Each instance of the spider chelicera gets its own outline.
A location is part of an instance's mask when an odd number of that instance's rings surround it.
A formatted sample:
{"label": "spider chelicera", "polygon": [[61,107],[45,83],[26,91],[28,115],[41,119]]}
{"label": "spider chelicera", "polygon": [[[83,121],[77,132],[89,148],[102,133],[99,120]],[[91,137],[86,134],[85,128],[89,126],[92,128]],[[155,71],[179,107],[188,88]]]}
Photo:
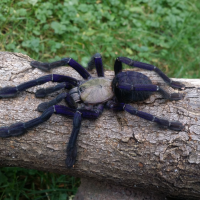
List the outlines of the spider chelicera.
{"label": "spider chelicera", "polygon": [[[71,58],[65,58],[59,61],[48,63],[43,63],[36,61],[31,61],[30,65],[35,68],[38,68],[44,71],[49,71],[53,68],[61,66],[68,65],[75,69],[83,78],[85,80],[77,80],[74,78],[67,76],[55,74],[46,75],[34,80],[23,83],[15,87],[5,87],[0,89],[0,98],[9,98],[16,97],[18,93],[34,86],[43,84],[50,81],[60,83],[53,87],[45,88],[37,90],[35,96],[39,98],[44,97],[49,94],[64,88],[70,91],[62,93],[51,101],[42,103],[38,107],[38,111],[42,112],[42,116],[26,122],[20,122],[7,127],[0,127],[0,137],[7,137],[18,136],[26,133],[28,129],[35,127],[49,119],[53,113],[64,115],[68,117],[73,117],[73,129],[68,143],[66,164],[69,169],[75,164],[77,153],[76,141],[81,125],[82,118],[91,119],[97,119],[103,111],[104,107],[117,111],[126,111],[132,115],[135,115],[145,119],[156,123],[162,127],[177,131],[180,131],[184,129],[184,125],[178,121],[169,121],[138,110],[127,103],[141,101],[147,99],[154,92],[160,92],[164,98],[172,101],[182,99],[183,95],[179,93],[174,93],[170,94],[166,91],[157,85],[152,84],[151,80],[145,75],[141,73],[133,71],[128,71],[122,72],[122,63],[130,66],[157,72],[158,75],[162,77],[164,81],[174,88],[180,89],[184,89],[185,86],[179,82],[173,81],[169,78],[158,68],[152,65],[132,60],[132,59],[124,57],[118,57],[115,62],[114,67],[115,76],[113,80],[104,77],[104,73],[101,55],[97,52],[91,59],[88,65],[88,70],[92,70],[95,66],[98,77],[92,77],[85,68]],[[57,104],[64,99],[69,107]]]}

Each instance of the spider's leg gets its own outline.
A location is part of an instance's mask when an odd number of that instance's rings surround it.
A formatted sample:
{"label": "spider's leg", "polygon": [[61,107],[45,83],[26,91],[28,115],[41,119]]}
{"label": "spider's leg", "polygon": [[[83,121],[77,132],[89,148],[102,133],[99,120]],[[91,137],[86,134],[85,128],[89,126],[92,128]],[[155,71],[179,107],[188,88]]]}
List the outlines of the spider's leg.
{"label": "spider's leg", "polygon": [[104,71],[103,67],[101,54],[97,53],[96,54],[92,56],[90,61],[89,61],[87,69],[91,71],[95,66],[96,68],[96,69],[98,77],[104,77]]}
{"label": "spider's leg", "polygon": [[152,115],[151,114],[140,111],[139,111],[135,108],[130,105],[122,103],[116,103],[112,101],[111,101],[107,103],[107,106],[112,109],[116,111],[120,111],[124,110],[133,115],[140,117],[149,121],[155,122],[160,126],[164,128],[166,128],[177,131],[180,131],[184,129],[184,126],[181,122],[177,121],[169,121],[165,119],[160,118]]}
{"label": "spider's leg", "polygon": [[73,127],[72,131],[67,147],[67,154],[66,163],[65,161],[67,168],[69,168],[73,167],[74,164],[76,160],[77,154],[77,149],[76,144],[77,138],[81,125],[82,116],[81,118],[82,112],[81,114],[78,110],[74,115],[73,123]]}
{"label": "spider's leg", "polygon": [[[74,117],[73,124],[73,128],[69,141],[67,148],[67,155],[66,164],[68,168],[74,167],[73,166],[76,160],[77,152],[76,142],[78,134],[80,129],[81,123],[82,118],[91,119],[95,119],[99,117],[99,116],[103,111],[104,105],[102,104],[100,104],[93,109],[94,110],[79,109],[75,112]],[[64,106],[57,105],[56,107],[55,105],[56,113],[58,114],[67,115],[68,117],[68,108]]]}
{"label": "spider's leg", "polygon": [[44,63],[37,61],[31,61],[30,64],[33,68],[37,68],[43,71],[49,72],[51,69],[59,67],[66,65],[66,62],[61,60],[60,61],[56,61],[51,63]]}
{"label": "spider's leg", "polygon": [[69,93],[61,93],[52,100],[48,102],[44,102],[38,105],[37,109],[39,112],[43,112],[50,107],[57,104],[63,100],[64,98],[66,102],[70,108],[76,109],[77,107],[76,103],[75,102],[71,96],[70,97]]}
{"label": "spider's leg", "polygon": [[[27,130],[37,126],[43,123],[49,119],[52,115],[53,113],[58,114],[64,114],[64,115],[69,117],[73,117],[76,110],[71,108],[70,108],[63,106],[53,105],[44,111],[41,116],[38,117],[27,122],[19,122],[8,127],[0,127],[0,137],[9,137],[18,136],[23,134],[27,132]],[[64,107],[64,109],[62,108]]]}
{"label": "spider's leg", "polygon": [[8,127],[0,127],[0,137],[4,138],[9,137],[18,136],[26,133],[28,129],[30,129],[39,125],[43,123],[49,119],[52,115],[53,113],[58,114],[64,115],[68,117],[74,117],[72,134],[71,134],[67,149],[67,156],[66,163],[68,168],[71,168],[74,164],[76,159],[77,151],[76,142],[78,134],[80,129],[81,123],[81,118],[91,119],[95,119],[99,117],[99,116],[103,111],[104,106],[103,104],[99,104],[92,110],[78,109],[80,110],[73,109],[65,106],[59,105],[55,105],[50,107],[44,111],[40,117],[34,119],[27,122],[20,122],[12,125]]}
{"label": "spider's leg", "polygon": [[9,137],[18,136],[23,134],[27,132],[27,129],[29,129],[39,125],[40,124],[48,120],[54,112],[54,107],[51,107],[44,112],[42,114],[40,117],[34,119],[27,122],[19,122],[8,127],[0,127],[0,137]]}
{"label": "spider's leg", "polygon": [[115,72],[115,74],[118,73],[122,70],[122,66],[121,63],[127,64],[128,65],[132,67],[137,67],[142,69],[151,70],[149,71],[154,71],[161,77],[162,77],[165,82],[168,83],[171,87],[180,89],[184,89],[185,87],[185,85],[179,82],[175,81],[173,81],[167,76],[158,68],[157,67],[150,64],[140,62],[132,60],[132,59],[124,57],[118,57],[116,60],[114,68]]}
{"label": "spider's leg", "polygon": [[55,86],[46,88],[42,88],[36,91],[35,96],[38,98],[43,98],[47,96],[47,95],[55,92],[64,88],[67,89],[72,89],[73,85],[67,82],[62,82]]}
{"label": "spider's leg", "polygon": [[118,59],[116,59],[115,62],[114,67],[115,75],[119,74],[118,73],[122,71],[122,62]]}
{"label": "spider's leg", "polygon": [[77,86],[79,82],[79,81],[71,77],[62,75],[55,74],[51,74],[49,75],[43,76],[37,79],[23,83],[17,86],[13,87],[5,87],[0,89],[0,99],[3,98],[7,98],[16,97],[19,93],[20,92],[32,87],[43,84],[50,81],[55,82],[67,82],[72,85]]}
{"label": "spider's leg", "polygon": [[102,58],[100,54],[96,53],[98,54],[95,54],[94,61],[95,59],[96,72],[97,70],[98,77],[104,77],[104,71],[102,62]]}
{"label": "spider's leg", "polygon": [[183,99],[184,95],[180,93],[171,93],[171,94],[166,91],[160,87],[156,85],[150,84],[146,85],[142,84],[144,85],[130,85],[118,84],[118,88],[130,91],[132,90],[137,91],[143,91],[156,92],[160,92],[162,94],[163,98],[167,99],[171,101],[176,100],[174,101]]}
{"label": "spider's leg", "polygon": [[49,71],[53,68],[59,67],[61,66],[68,65],[75,69],[81,76],[85,79],[91,78],[91,76],[83,66],[82,66],[77,62],[71,58],[63,58],[62,60],[50,63],[44,63],[36,61],[31,61],[30,64],[32,67],[41,69],[41,70],[45,71]]}
{"label": "spider's leg", "polygon": [[125,111],[129,112],[130,114],[135,115],[147,120],[155,122],[162,127],[177,131],[180,131],[184,129],[184,125],[181,122],[177,121],[169,121],[165,119],[159,118],[148,113],[147,113],[140,111],[139,111],[133,107],[129,105],[124,104],[123,106]]}

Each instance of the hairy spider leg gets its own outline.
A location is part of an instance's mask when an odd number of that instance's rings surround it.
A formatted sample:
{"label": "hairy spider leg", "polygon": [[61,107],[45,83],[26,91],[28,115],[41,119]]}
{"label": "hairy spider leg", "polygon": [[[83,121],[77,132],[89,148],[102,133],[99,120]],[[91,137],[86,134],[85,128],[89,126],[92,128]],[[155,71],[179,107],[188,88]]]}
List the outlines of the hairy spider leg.
{"label": "hairy spider leg", "polygon": [[107,107],[115,111],[121,111],[125,110],[126,111],[132,115],[135,115],[146,120],[150,121],[155,122],[160,126],[164,128],[167,128],[176,131],[180,131],[184,129],[184,125],[178,121],[169,121],[165,119],[159,118],[155,116],[145,112],[140,111],[128,104],[122,103],[117,103],[113,101],[109,101],[107,104]]}
{"label": "hairy spider leg", "polygon": [[16,97],[18,93],[32,87],[43,84],[50,81],[55,82],[67,82],[72,85],[75,86],[77,86],[79,82],[79,81],[71,77],[62,75],[55,74],[51,74],[49,75],[43,76],[37,79],[23,83],[17,86],[13,87],[5,87],[0,89],[0,99],[3,98],[7,98]]}
{"label": "hairy spider leg", "polygon": [[64,88],[69,90],[72,89],[73,85],[67,82],[63,82],[61,83],[60,83],[55,86],[44,88],[38,89],[35,94],[36,97],[39,98],[43,98],[47,96],[47,95],[55,92]]}
{"label": "hairy spider leg", "polygon": [[92,77],[91,76],[83,66],[82,66],[77,62],[71,58],[63,58],[62,60],[53,62],[51,63],[44,63],[36,61],[31,61],[30,64],[32,67],[37,68],[38,68],[43,71],[49,71],[53,68],[56,68],[61,66],[68,65],[70,66],[78,72],[84,79],[88,79]]}
{"label": "hairy spider leg", "polygon": [[102,60],[101,54],[97,53],[93,55],[88,63],[88,65],[87,70],[91,71],[95,66],[96,68],[96,69],[98,77],[104,77],[104,72]]}
{"label": "hairy spider leg", "polygon": [[175,100],[175,101],[179,100],[183,98],[183,95],[178,93],[173,93],[171,94],[166,91],[160,87],[156,85],[150,84],[143,85],[145,84],[139,85],[140,84],[136,85],[124,85],[119,83],[117,86],[120,90],[121,89],[129,91],[145,91],[154,92],[158,92],[162,94],[163,98],[167,99],[171,101]]}
{"label": "hairy spider leg", "polygon": [[[35,127],[46,121],[51,117],[53,113],[56,113],[57,115],[57,109],[58,111],[58,115],[59,113],[60,106],[51,106],[43,112],[41,116],[38,117],[27,122],[19,122],[8,127],[0,127],[0,137],[7,137],[18,136],[23,134],[27,132],[28,129]],[[65,115],[67,115],[73,117],[75,110],[70,108],[67,109],[69,110],[65,110]]]}
{"label": "hairy spider leg", "polygon": [[163,78],[163,80],[171,86],[171,87],[179,89],[184,89],[185,87],[185,85],[179,82],[175,81],[173,81],[167,76],[158,68],[157,67],[150,64],[140,62],[132,60],[132,59],[124,57],[118,57],[115,62],[115,63],[114,67],[115,75],[121,71],[122,71],[122,63],[126,64],[132,67],[137,67],[143,69],[145,69],[151,71],[155,71],[159,76]]}
{"label": "hairy spider leg", "polygon": [[80,129],[81,123],[81,118],[92,119],[97,119],[99,116],[103,111],[104,105],[102,104],[98,104],[93,110],[79,109],[78,110],[64,106],[60,105],[54,105],[50,107],[43,112],[41,116],[38,117],[27,122],[19,122],[7,127],[0,127],[0,137],[4,138],[9,137],[19,136],[26,133],[28,129],[30,129],[39,125],[43,123],[49,119],[52,115],[53,113],[58,114],[60,114],[69,117],[74,117],[73,128],[68,145],[67,150],[67,155],[66,164],[68,168],[71,168],[74,164],[76,159],[77,151],[76,142],[78,134]]}
{"label": "hairy spider leg", "polygon": [[48,102],[44,102],[38,105],[37,110],[40,112],[44,112],[45,110],[53,105],[55,105],[62,101],[64,98],[65,100],[65,101],[68,105],[71,108],[75,109],[77,108],[77,104],[76,103],[73,99],[69,94],[65,92],[66,93],[62,93],[57,96],[52,100]]}
{"label": "hairy spider leg", "polygon": [[73,126],[72,133],[71,133],[67,147],[67,157],[65,162],[68,169],[69,168],[73,167],[74,164],[76,160],[77,154],[77,150],[76,143],[78,135],[78,134],[80,130],[82,118],[81,115],[83,114],[78,111],[76,111],[76,113],[74,115],[73,122]]}
{"label": "hairy spider leg", "polygon": [[[69,168],[73,167],[74,164],[76,160],[77,154],[77,148],[76,144],[77,138],[81,125],[81,121],[82,117],[88,119],[97,119],[99,116],[103,111],[104,105],[102,104],[98,104],[95,109],[91,110],[82,109],[78,109],[74,115],[73,124],[73,129],[70,137],[69,142],[67,146],[67,153],[66,166]],[[63,111],[65,110],[62,110],[62,114],[64,114]]]}
{"label": "hairy spider leg", "polygon": [[104,71],[102,61],[101,54],[100,57],[96,57],[94,58],[95,62],[96,70],[99,78],[100,77],[104,77]]}

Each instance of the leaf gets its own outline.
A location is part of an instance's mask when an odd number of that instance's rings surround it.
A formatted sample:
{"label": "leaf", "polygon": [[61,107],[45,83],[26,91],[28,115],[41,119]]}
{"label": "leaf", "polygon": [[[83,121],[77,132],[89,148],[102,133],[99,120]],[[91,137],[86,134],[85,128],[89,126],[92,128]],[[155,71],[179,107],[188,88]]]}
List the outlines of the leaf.
{"label": "leaf", "polygon": [[88,36],[90,36],[94,34],[95,32],[96,34],[96,31],[91,29],[87,30],[87,31],[82,34],[84,34]]}
{"label": "leaf", "polygon": [[26,9],[22,8],[17,10],[16,11],[17,15],[20,16],[25,16],[27,13]]}
{"label": "leaf", "polygon": [[52,40],[50,40],[49,42],[48,40],[48,44],[50,47],[51,52],[55,52],[62,47],[62,44],[54,41]]}
{"label": "leaf", "polygon": [[39,19],[41,23],[45,23],[46,21],[46,14],[45,10],[37,9],[35,13],[36,18]]}
{"label": "leaf", "polygon": [[125,49],[128,54],[132,55],[133,53],[133,51],[129,48],[127,48]]}
{"label": "leaf", "polygon": [[56,21],[55,21],[51,23],[51,28],[55,30],[53,31],[57,34],[61,34],[65,33],[67,29],[66,25],[64,25]]}
{"label": "leaf", "polygon": [[60,193],[59,196],[58,200],[66,200],[68,196],[66,193]]}
{"label": "leaf", "polygon": [[33,6],[37,4],[38,0],[27,0],[27,2],[33,5]]}
{"label": "leaf", "polygon": [[129,9],[131,12],[142,13],[143,13],[143,11],[142,7],[138,7],[132,6],[134,7],[130,7]]}
{"label": "leaf", "polygon": [[0,20],[1,22],[6,21],[6,19],[0,12]]}
{"label": "leaf", "polygon": [[28,48],[29,48],[38,53],[40,48],[40,39],[33,36],[32,36],[30,40],[25,40],[27,41],[22,42],[22,46]]}
{"label": "leaf", "polygon": [[85,4],[81,4],[78,6],[78,10],[80,10],[82,12],[88,12],[88,6]]}
{"label": "leaf", "polygon": [[6,46],[6,50],[15,50],[16,48],[16,42],[13,42],[7,45]]}

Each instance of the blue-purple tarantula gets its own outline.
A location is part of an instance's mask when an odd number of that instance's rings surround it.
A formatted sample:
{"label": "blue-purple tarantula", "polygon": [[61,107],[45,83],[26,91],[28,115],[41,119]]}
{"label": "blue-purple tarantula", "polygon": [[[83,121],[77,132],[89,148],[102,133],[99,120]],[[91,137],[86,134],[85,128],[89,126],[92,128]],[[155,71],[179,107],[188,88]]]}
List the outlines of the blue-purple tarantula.
{"label": "blue-purple tarantula", "polygon": [[[44,102],[38,106],[38,111],[43,113],[41,116],[32,120],[25,122],[20,122],[7,127],[0,127],[0,137],[7,137],[18,136],[26,133],[28,129],[35,127],[49,119],[53,113],[63,115],[69,117],[73,117],[73,129],[68,143],[66,164],[69,169],[75,164],[77,153],[76,141],[81,125],[82,118],[91,119],[97,119],[103,111],[104,107],[106,107],[115,111],[126,111],[132,115],[138,116],[147,120],[152,121],[163,127],[176,131],[180,131],[184,129],[184,125],[178,121],[169,121],[138,110],[127,103],[141,101],[147,99],[154,92],[160,92],[164,98],[170,100],[170,101],[183,99],[183,95],[179,93],[174,93],[170,94],[160,87],[152,84],[151,80],[145,75],[141,73],[133,71],[122,71],[122,63],[130,66],[157,72],[158,75],[162,77],[164,81],[174,88],[180,89],[184,89],[184,85],[179,82],[173,81],[169,78],[158,68],[152,65],[132,60],[132,59],[124,57],[118,57],[115,62],[114,67],[115,76],[113,80],[104,77],[104,72],[101,55],[97,52],[91,59],[88,65],[88,70],[92,70],[95,66],[98,77],[92,77],[85,68],[71,58],[65,58],[59,61],[48,63],[42,63],[37,61],[33,61],[29,64],[34,68],[38,68],[44,71],[49,71],[54,68],[61,66],[68,65],[75,69],[83,78],[85,80],[77,80],[71,77],[62,75],[54,74],[43,76],[37,79],[23,83],[15,87],[6,87],[0,89],[0,98],[8,98],[15,97],[22,91],[34,86],[43,84],[50,81],[59,83],[57,86],[37,90],[35,96],[41,98],[49,94],[64,88],[70,90],[67,92],[61,93],[54,99],[48,102]],[[69,107],[57,104],[64,99]],[[80,108],[77,103],[82,103]]]}

